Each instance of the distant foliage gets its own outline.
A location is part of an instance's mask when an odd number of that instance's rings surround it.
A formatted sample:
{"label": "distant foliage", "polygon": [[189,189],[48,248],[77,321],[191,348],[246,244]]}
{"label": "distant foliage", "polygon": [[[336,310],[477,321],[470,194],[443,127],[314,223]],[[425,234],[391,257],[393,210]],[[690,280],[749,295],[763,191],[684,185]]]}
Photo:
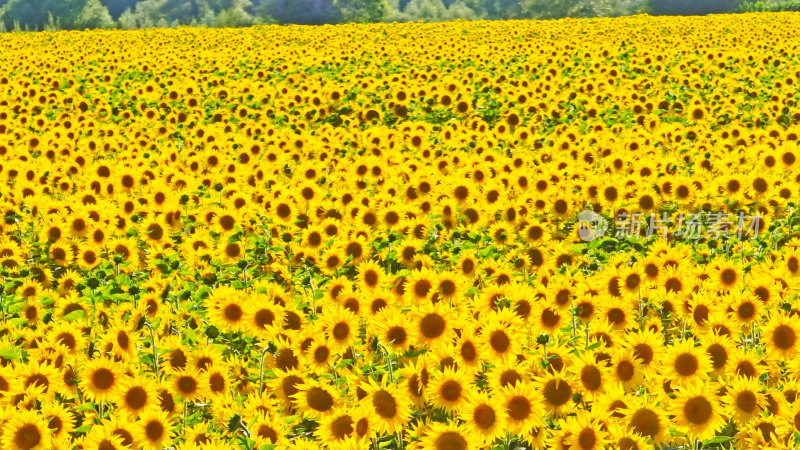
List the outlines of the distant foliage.
{"label": "distant foliage", "polygon": [[768,0],[766,1],[746,1],[740,4],[739,11],[744,12],[769,12],[792,11],[800,11],[800,0],[796,0],[772,1]]}
{"label": "distant foliage", "polygon": [[29,30],[42,30],[57,24],[60,29],[104,28],[113,26],[113,21],[106,7],[98,0],[8,0],[0,9],[0,19],[4,24],[6,28],[21,28]]}
{"label": "distant foliage", "polygon": [[689,15],[740,12],[773,11],[800,11],[800,0],[512,0],[0,0],[0,30],[41,30],[99,28],[119,28],[128,29],[154,27],[195,26],[222,27],[241,27],[267,23],[316,25],[320,24],[423,21],[428,22],[457,20],[504,19],[541,19],[613,17],[648,13],[658,15]]}

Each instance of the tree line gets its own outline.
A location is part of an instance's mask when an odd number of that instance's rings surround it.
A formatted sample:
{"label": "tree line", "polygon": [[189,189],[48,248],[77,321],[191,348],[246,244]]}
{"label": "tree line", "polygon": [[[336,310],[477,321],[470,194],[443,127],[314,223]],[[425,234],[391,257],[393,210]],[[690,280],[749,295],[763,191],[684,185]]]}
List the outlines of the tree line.
{"label": "tree line", "polygon": [[610,17],[645,13],[679,15],[796,9],[798,0],[633,0],[0,0],[0,31],[105,28],[133,29],[138,28],[187,26],[237,27],[261,24],[326,24],[350,22],[410,21],[439,21],[461,19],[552,19],[566,17]]}

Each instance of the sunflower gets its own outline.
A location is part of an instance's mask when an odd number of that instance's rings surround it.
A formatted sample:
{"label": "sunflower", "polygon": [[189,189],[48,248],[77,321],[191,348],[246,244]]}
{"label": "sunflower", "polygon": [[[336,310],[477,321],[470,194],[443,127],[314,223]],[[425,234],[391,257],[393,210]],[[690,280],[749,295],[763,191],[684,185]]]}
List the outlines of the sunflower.
{"label": "sunflower", "polygon": [[562,369],[557,371],[547,372],[543,375],[534,379],[540,387],[540,391],[542,403],[546,412],[557,418],[567,415],[575,408],[572,399],[575,390],[566,370]]}
{"label": "sunflower", "polygon": [[800,336],[800,320],[795,316],[779,313],[772,316],[768,322],[764,325],[762,339],[764,340],[767,351],[769,355],[773,355],[783,360],[785,360],[795,354],[800,346],[798,343]]}
{"label": "sunflower", "polygon": [[427,346],[428,350],[434,350],[439,346],[446,346],[450,344],[455,333],[454,329],[460,326],[460,322],[458,316],[458,312],[453,310],[439,302],[434,305],[427,303],[421,305],[411,314],[418,340],[418,344]]}
{"label": "sunflower", "polygon": [[415,271],[406,279],[405,289],[405,293],[408,297],[407,303],[411,304],[417,304],[424,303],[431,298],[435,291],[436,274],[431,270],[423,268]]}
{"label": "sunflower", "polygon": [[424,448],[434,450],[467,450],[475,447],[474,443],[469,440],[470,435],[464,426],[460,426],[453,423],[446,424],[437,422],[432,424],[424,430],[424,435],[420,441],[420,445]]}
{"label": "sunflower", "polygon": [[340,405],[339,393],[331,386],[325,385],[311,379],[307,379],[297,386],[298,392],[292,396],[295,403],[304,416],[318,419],[326,416],[332,413],[335,408]]}
{"label": "sunflower", "polygon": [[345,264],[345,253],[340,249],[334,248],[330,248],[323,253],[320,258],[320,269],[325,273],[329,275],[335,275],[336,271]]}
{"label": "sunflower", "polygon": [[286,370],[278,369],[274,370],[275,376],[274,378],[265,383],[271,391],[277,394],[279,400],[287,405],[296,406],[296,402],[294,396],[299,392],[299,388],[303,382],[303,373],[295,369]]}
{"label": "sunflower", "polygon": [[317,337],[312,339],[307,351],[304,354],[304,358],[305,362],[303,366],[318,374],[324,373],[330,370],[330,366],[335,365],[337,354],[331,347],[327,340],[322,338]]}
{"label": "sunflower", "polygon": [[617,423],[613,423],[609,425],[608,435],[611,437],[610,444],[619,449],[638,450],[643,450],[649,447],[644,437],[621,424]]}
{"label": "sunflower", "polygon": [[143,414],[139,421],[139,427],[137,431],[136,440],[140,447],[147,450],[154,449],[162,449],[171,445],[173,430],[172,432],[173,425],[167,414],[162,411],[151,411]]}
{"label": "sunflower", "polygon": [[491,360],[503,360],[515,357],[521,347],[518,337],[510,331],[521,328],[522,321],[515,312],[509,309],[489,312],[486,322],[481,326],[480,335],[478,339],[481,345],[481,353]]}
{"label": "sunflower", "polygon": [[466,399],[470,394],[469,378],[466,374],[451,367],[446,367],[443,371],[435,373],[428,390],[430,394],[430,400],[433,405],[443,409],[447,412],[457,412]]}
{"label": "sunflower", "polygon": [[259,414],[256,418],[254,422],[250,427],[251,433],[251,438],[255,441],[257,446],[270,445],[286,445],[288,441],[285,436],[287,430],[285,423],[280,417]]}
{"label": "sunflower", "polygon": [[728,305],[728,317],[732,320],[732,325],[742,331],[749,329],[755,322],[760,322],[763,312],[762,304],[756,295],[746,292],[732,292],[726,302]]}
{"label": "sunflower", "polygon": [[381,288],[385,283],[384,276],[384,272],[376,262],[367,260],[369,261],[364,261],[359,264],[356,269],[358,274],[356,278],[359,286],[363,289],[369,291]]}
{"label": "sunflower", "polygon": [[207,309],[209,313],[209,320],[211,324],[216,326],[221,330],[237,332],[243,329],[245,325],[245,307],[247,303],[243,297],[241,292],[230,288],[221,287],[215,290],[213,294],[207,301]]}
{"label": "sunflower", "polygon": [[64,346],[71,355],[75,355],[84,352],[85,337],[81,331],[68,323],[63,322],[54,326],[48,335],[51,341],[51,345],[54,347],[57,345]]}
{"label": "sunflower", "polygon": [[315,430],[315,434],[320,441],[329,444],[344,440],[354,434],[357,417],[352,410],[344,408],[335,408],[332,413],[322,418],[320,422],[320,426]]}
{"label": "sunflower", "polygon": [[119,388],[115,391],[113,399],[116,404],[122,413],[132,417],[136,417],[146,410],[157,407],[157,395],[155,387],[151,381],[141,375],[134,377],[126,377],[121,380]]}
{"label": "sunflower", "polygon": [[563,310],[554,307],[541,302],[536,302],[530,314],[532,323],[536,328],[536,332],[540,334],[556,334],[558,329],[564,326],[567,320],[567,318]]}
{"label": "sunflower", "polygon": [[44,362],[30,361],[29,363],[22,366],[18,369],[17,377],[19,388],[26,389],[30,387],[35,387],[41,390],[41,393],[48,397],[52,398],[56,392],[61,391],[63,384],[63,378],[58,369],[50,363]]}
{"label": "sunflower", "polygon": [[726,390],[725,395],[721,398],[726,407],[726,413],[737,426],[742,427],[746,426],[753,419],[758,416],[766,405],[766,400],[763,394],[761,386],[757,379],[738,376],[726,382],[725,386]]}
{"label": "sunflower", "polygon": [[51,434],[51,438],[55,445],[63,445],[69,442],[70,438],[70,434],[74,432],[75,428],[76,420],[75,414],[68,408],[56,402],[43,403],[41,412],[42,416],[47,422],[47,427]]}
{"label": "sunflower", "polygon": [[707,440],[715,436],[718,429],[722,428],[726,421],[720,414],[719,407],[719,401],[711,390],[710,383],[700,382],[699,381],[682,386],[671,406],[671,413],[674,417],[674,421],[680,431],[686,433],[690,439]]}
{"label": "sunflower", "polygon": [[414,362],[412,362],[403,367],[400,372],[403,380],[400,382],[401,388],[416,407],[420,407],[427,401],[428,386],[430,382],[431,375],[431,371],[428,366],[428,359],[424,353]]}
{"label": "sunflower", "polygon": [[180,399],[187,401],[193,401],[205,398],[207,393],[205,387],[205,383],[203,383],[199,372],[191,367],[177,372],[172,375],[170,381],[170,393]]}
{"label": "sunflower", "polygon": [[105,353],[109,354],[114,357],[127,361],[131,360],[136,355],[136,345],[137,337],[135,333],[129,331],[122,324],[118,324],[113,327],[105,334],[104,339],[105,344],[104,349]]}
{"label": "sunflower", "polygon": [[614,352],[611,358],[611,369],[612,379],[622,385],[627,389],[633,390],[640,384],[644,377],[644,373],[640,359],[635,356],[635,350],[626,349]]}
{"label": "sunflower", "polygon": [[112,360],[105,358],[97,358],[89,361],[83,368],[80,378],[80,383],[85,393],[88,397],[97,401],[102,401],[110,399],[119,390],[122,379],[122,370],[119,365]]}
{"label": "sunflower", "polygon": [[203,373],[213,368],[217,368],[224,365],[224,358],[221,349],[216,345],[207,345],[199,348],[191,353],[189,357],[188,366],[195,369],[200,372]]}
{"label": "sunflower", "polygon": [[2,436],[3,448],[11,450],[28,450],[47,449],[51,447],[52,434],[48,428],[48,424],[45,417],[41,416],[36,411],[22,410],[12,415],[3,427],[3,432]]}
{"label": "sunflower", "polygon": [[476,336],[477,325],[473,325],[462,329],[458,340],[455,342],[453,351],[445,350],[452,354],[456,365],[460,370],[470,374],[475,374],[482,370],[481,346]]}
{"label": "sunflower", "polygon": [[125,439],[121,436],[114,433],[114,429],[110,427],[108,422],[107,422],[98,426],[93,426],[87,435],[83,445],[87,449],[122,450],[130,447],[124,444]]}
{"label": "sunflower", "polygon": [[206,392],[213,398],[217,399],[217,401],[224,402],[231,394],[231,381],[228,369],[225,365],[221,365],[209,368],[207,372],[203,374],[205,377]]}
{"label": "sunflower", "polygon": [[689,338],[668,347],[661,361],[661,365],[664,369],[664,374],[672,379],[675,384],[684,384],[693,381],[706,379],[712,368],[709,356],[704,352],[702,348],[696,346],[694,339]]}
{"label": "sunflower", "polygon": [[331,348],[334,352],[342,352],[351,346],[357,340],[358,324],[355,314],[347,308],[338,307],[336,308],[326,309],[320,321],[321,330],[329,340]]}
{"label": "sunflower", "polygon": [[580,380],[580,384],[576,384],[577,390],[581,393],[582,397],[591,400],[598,398],[604,391],[605,385],[610,379],[608,369],[605,364],[598,363],[594,355],[588,352],[584,352],[573,359],[577,360],[567,369],[576,376]]}
{"label": "sunflower", "polygon": [[459,418],[464,421],[465,430],[470,434],[470,442],[474,442],[479,446],[483,446],[491,444],[495,439],[503,435],[505,428],[505,411],[497,407],[497,402],[485,392],[473,391],[468,397],[466,401],[459,410]]}
{"label": "sunflower", "polygon": [[732,352],[730,364],[727,367],[726,376],[743,376],[756,379],[761,371],[761,367],[763,363],[763,358],[756,353],[753,349],[745,349],[738,347]]}
{"label": "sunflower", "polygon": [[371,405],[370,412],[374,414],[377,420],[375,428],[379,433],[393,433],[402,429],[410,418],[411,410],[405,396],[401,394],[399,388],[395,385],[384,382],[380,384],[371,379],[365,387],[367,393],[366,404]]}
{"label": "sunflower", "polygon": [[752,420],[747,426],[737,433],[736,440],[737,445],[741,448],[764,448],[781,446],[783,439],[791,432],[792,427],[786,423],[785,418],[763,414]]}
{"label": "sunflower", "polygon": [[586,411],[582,411],[576,416],[569,417],[563,425],[564,429],[570,436],[564,441],[571,442],[570,449],[583,450],[590,450],[594,449],[605,448],[610,440],[602,416]]}
{"label": "sunflower", "polygon": [[623,346],[633,350],[633,356],[638,359],[641,364],[643,370],[647,373],[653,373],[656,369],[655,365],[650,363],[660,361],[664,350],[663,336],[652,330],[645,328],[644,329],[627,333]]}
{"label": "sunflower", "polygon": [[535,427],[539,427],[543,426],[543,418],[545,411],[542,402],[536,392],[533,383],[521,382],[507,387],[498,393],[501,400],[500,403],[505,410],[505,418],[508,430],[516,434],[524,434],[529,432]]}
{"label": "sunflower", "polygon": [[624,422],[630,430],[645,438],[649,439],[651,445],[658,445],[667,441],[667,433],[669,426],[669,421],[659,405],[647,401],[647,398],[641,397],[631,398],[629,406],[621,411]]}
{"label": "sunflower", "polygon": [[369,327],[374,329],[374,333],[378,338],[378,342],[391,349],[394,353],[401,354],[418,340],[418,332],[417,328],[413,327],[408,317],[404,314],[399,313],[396,309],[387,307],[378,312],[368,323]]}

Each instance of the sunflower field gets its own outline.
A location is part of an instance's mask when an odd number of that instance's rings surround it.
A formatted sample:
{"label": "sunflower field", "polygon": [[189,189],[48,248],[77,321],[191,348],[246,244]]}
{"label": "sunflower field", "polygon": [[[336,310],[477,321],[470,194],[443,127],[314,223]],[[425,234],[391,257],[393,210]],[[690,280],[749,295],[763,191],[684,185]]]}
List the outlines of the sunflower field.
{"label": "sunflower field", "polygon": [[800,14],[784,13],[684,17],[389,24],[0,34],[0,444],[3,449],[492,449],[797,448],[800,444],[800,154],[799,57]]}

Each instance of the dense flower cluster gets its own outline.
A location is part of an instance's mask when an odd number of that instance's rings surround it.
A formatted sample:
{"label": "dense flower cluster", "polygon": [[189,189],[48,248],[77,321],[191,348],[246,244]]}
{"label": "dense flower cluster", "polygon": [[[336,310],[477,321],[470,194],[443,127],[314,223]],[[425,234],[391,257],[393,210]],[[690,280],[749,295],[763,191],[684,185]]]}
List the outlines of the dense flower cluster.
{"label": "dense flower cluster", "polygon": [[[644,448],[661,444],[785,448],[800,442],[799,361],[800,215],[795,211],[800,185],[796,90],[800,75],[796,46],[800,17],[794,13],[696,18],[649,17],[541,22],[481,22],[38,33],[0,35],[0,437],[4,449],[397,448]],[[760,233],[709,232],[697,239],[650,233],[615,234],[613,224],[621,213],[673,218],[697,212],[755,216]],[[595,240],[583,239],[576,219],[589,208],[613,225]]]}

